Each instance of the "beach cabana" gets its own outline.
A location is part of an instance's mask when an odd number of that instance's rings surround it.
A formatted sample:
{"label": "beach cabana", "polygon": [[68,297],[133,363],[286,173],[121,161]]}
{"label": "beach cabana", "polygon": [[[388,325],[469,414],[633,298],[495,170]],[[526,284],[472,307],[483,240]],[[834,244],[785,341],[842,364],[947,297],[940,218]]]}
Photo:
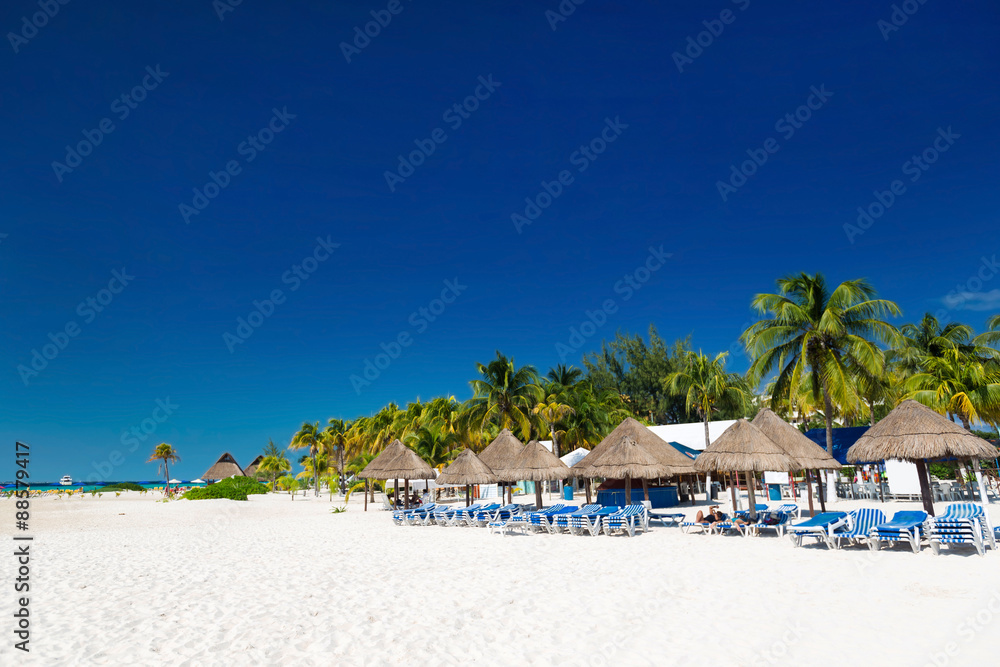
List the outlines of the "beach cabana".
{"label": "beach cabana", "polygon": [[561,480],[571,476],[570,468],[535,439],[522,448],[521,452],[504,475],[508,481],[516,481],[520,480],[531,481],[535,483],[536,509],[541,511],[543,504],[541,486],[540,482],[547,481]]}
{"label": "beach cabana", "polygon": [[[762,408],[751,423],[762,431],[766,436],[799,464],[806,473],[808,500],[810,516],[814,515],[810,470],[838,470],[843,466],[825,450],[807,437],[800,431],[767,408]],[[820,482],[820,497],[821,511],[826,512],[821,477]]]}
{"label": "beach cabana", "polygon": [[847,452],[847,461],[852,462],[873,462],[891,459],[913,461],[916,465],[924,508],[930,516],[934,516],[933,502],[926,462],[946,459],[971,460],[982,502],[988,502],[979,464],[979,459],[994,459],[997,455],[997,448],[936,412],[914,400],[905,400],[880,421],[870,428]]}
{"label": "beach cabana", "polygon": [[[702,472],[720,471],[734,473],[744,472],[748,487],[749,515],[752,522],[756,519],[753,473],[767,471],[788,472],[802,468],[800,464],[788,455],[758,427],[744,419],[739,419],[697,457],[694,462],[695,468]],[[732,488],[733,508],[736,509],[736,484]]]}
{"label": "beach cabana", "polygon": [[[404,445],[397,439],[389,445],[373,460],[362,471],[359,476],[367,479],[398,480],[403,478],[405,487],[409,488],[409,481],[413,479],[434,479],[436,475],[435,471],[412,450]],[[409,510],[409,496],[404,490],[404,507]],[[394,484],[394,489],[399,485]]]}
{"label": "beach cabana", "polygon": [[[497,477],[502,482],[515,482],[519,480],[511,480],[506,473],[511,467],[525,446],[513,435],[509,429],[504,428],[492,442],[479,454],[479,458]],[[512,488],[508,483],[508,502],[512,502]]]}
{"label": "beach cabana", "polygon": [[476,484],[492,484],[498,481],[496,476],[484,462],[470,449],[465,448],[452,463],[439,474],[436,480],[438,484],[457,484],[466,486],[466,506],[470,506],[471,500],[470,486]]}
{"label": "beach cabana", "polygon": [[[633,418],[627,417],[620,424],[580,461],[573,466],[573,470],[582,471],[604,454],[607,450],[621,442],[623,437],[628,436],[651,454],[661,463],[673,471],[673,475],[695,474],[694,462],[658,436],[645,426]],[[580,475],[585,477],[585,485],[588,503],[591,502],[590,476]]]}
{"label": "beach cabana", "polygon": [[225,452],[219,458],[202,476],[203,479],[211,481],[217,481],[235,476],[245,476],[244,471],[229,452]]}
{"label": "beach cabana", "polygon": [[626,504],[631,504],[631,479],[642,479],[645,500],[649,500],[647,480],[674,475],[675,471],[629,435],[624,435],[616,442],[612,442],[595,458],[589,456],[574,467],[576,474],[591,477],[601,477],[613,479],[624,479]]}
{"label": "beach cabana", "polygon": [[245,475],[249,477],[254,477],[259,466],[264,457],[262,454],[256,457],[244,470]]}

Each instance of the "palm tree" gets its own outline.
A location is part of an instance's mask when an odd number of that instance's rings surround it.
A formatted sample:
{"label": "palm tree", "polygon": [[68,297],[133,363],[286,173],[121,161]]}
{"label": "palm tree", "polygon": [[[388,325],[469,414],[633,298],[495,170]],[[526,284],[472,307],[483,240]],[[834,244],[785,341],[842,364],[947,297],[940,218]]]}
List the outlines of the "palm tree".
{"label": "palm tree", "polygon": [[881,376],[885,367],[885,356],[878,343],[889,345],[898,341],[899,332],[881,317],[900,315],[900,309],[894,302],[875,298],[876,290],[864,279],[846,280],[829,293],[823,274],[801,274],[777,279],[778,293],[756,295],[751,303],[757,311],[770,316],[751,325],[741,336],[752,362],[747,377],[755,385],[773,371],[777,371],[773,397],[780,401],[789,399],[804,384],[808,385],[814,397],[823,397],[827,450],[832,456],[833,444],[832,430],[834,406],[848,413],[856,409],[862,399],[853,380],[862,370],[872,376]]}
{"label": "palm tree", "polygon": [[558,364],[557,366],[550,368],[546,376],[548,380],[563,387],[571,387],[582,379],[583,375],[583,371],[572,366],[566,366],[563,364]]}
{"label": "palm tree", "polygon": [[328,477],[334,473],[335,469],[330,460],[330,455],[324,450],[319,452],[313,457],[303,457],[302,465],[304,469],[296,475],[296,479],[305,480],[312,478],[316,481],[317,490],[319,486],[319,479]]}
{"label": "palm tree", "polygon": [[328,425],[324,430],[322,434],[322,441],[328,452],[336,456],[338,474],[339,480],[339,487],[342,493],[344,492],[344,462],[347,444],[348,444],[348,433],[351,428],[351,423],[340,419],[332,418],[328,420]]}
{"label": "palm tree", "polygon": [[297,479],[291,475],[285,475],[278,479],[277,482],[282,489],[291,492],[292,500],[294,501],[295,490],[299,487]]}
{"label": "palm tree", "polygon": [[990,337],[989,333],[974,339],[972,327],[958,322],[950,322],[942,326],[937,318],[927,312],[918,324],[908,323],[901,326],[899,345],[888,352],[888,357],[907,377],[925,370],[925,360],[943,358],[946,352],[954,350],[962,354],[980,357],[992,357],[996,351],[988,348],[987,341]]}
{"label": "palm tree", "polygon": [[170,491],[170,485],[169,464],[179,462],[180,458],[176,450],[170,445],[166,443],[160,443],[154,450],[147,462],[160,461],[159,469],[162,470],[166,480],[165,495],[169,495]]}
{"label": "palm tree", "polygon": [[296,449],[309,448],[308,454],[312,461],[312,470],[314,471],[315,497],[319,497],[319,477],[317,459],[319,452],[323,449],[323,445],[319,427],[319,422],[312,424],[304,421],[299,431],[294,434],[290,443],[289,449]]}
{"label": "palm tree", "polygon": [[278,454],[267,454],[261,461],[256,472],[267,475],[270,475],[272,492],[274,491],[277,478],[282,474],[291,470],[291,463],[280,449]]}
{"label": "palm tree", "polygon": [[533,413],[539,416],[544,422],[548,428],[553,446],[553,453],[558,459],[560,452],[555,425],[571,414],[575,414],[575,410],[569,405],[560,402],[558,397],[554,394],[547,397],[544,401],[537,404],[533,409]]}
{"label": "palm tree", "polygon": [[927,357],[922,361],[925,371],[914,375],[906,382],[907,398],[912,398],[951,418],[958,417],[967,430],[971,430],[972,423],[976,421],[995,423],[1000,419],[1000,369],[994,363],[963,354],[958,349],[946,349],[940,358]]}
{"label": "palm tree", "polygon": [[497,351],[495,360],[486,365],[477,362],[476,367],[482,378],[470,381],[474,394],[465,404],[464,416],[468,424],[480,430],[487,423],[495,423],[501,428],[519,429],[524,439],[529,439],[531,434],[531,410],[542,398],[543,394],[536,369],[530,365],[517,368],[513,359],[509,359]]}
{"label": "palm tree", "polygon": [[744,379],[739,374],[727,372],[725,368],[728,352],[721,352],[711,359],[700,352],[689,352],[682,370],[671,373],[663,380],[664,388],[673,395],[685,397],[685,408],[689,414],[694,413],[703,421],[706,449],[711,443],[709,433],[709,423],[714,413],[723,410],[743,411],[752,403],[753,397]]}
{"label": "palm tree", "polygon": [[455,455],[458,439],[455,433],[447,433],[440,423],[431,423],[420,427],[413,433],[406,437],[406,443],[411,446],[418,455],[432,467],[438,468],[451,462]]}

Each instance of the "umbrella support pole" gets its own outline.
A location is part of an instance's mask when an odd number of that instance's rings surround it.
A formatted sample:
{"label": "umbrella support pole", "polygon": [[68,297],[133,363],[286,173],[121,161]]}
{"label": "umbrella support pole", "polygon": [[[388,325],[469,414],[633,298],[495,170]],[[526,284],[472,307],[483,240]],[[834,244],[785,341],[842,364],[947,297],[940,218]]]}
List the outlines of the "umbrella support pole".
{"label": "umbrella support pole", "polygon": [[815,516],[812,488],[811,471],[807,470],[805,472],[808,499],[809,513],[810,517]]}
{"label": "umbrella support pole", "polygon": [[536,507],[539,511],[543,509],[543,503],[541,481],[535,481],[534,483],[535,489]]}
{"label": "umbrella support pole", "polygon": [[631,478],[628,474],[625,477],[625,489],[626,505],[631,505]]}
{"label": "umbrella support pole", "polygon": [[748,487],[748,494],[749,516],[751,523],[756,523],[757,513],[756,515],[755,488],[754,490],[755,482],[754,472],[748,470],[745,474],[746,480]]}
{"label": "umbrella support pole", "polygon": [[822,471],[818,470],[816,472],[817,488],[817,492],[819,497],[821,512],[826,512],[825,499],[824,489],[823,486]]}
{"label": "umbrella support pole", "polygon": [[592,504],[591,484],[591,480],[588,476],[585,480],[585,486],[586,498],[587,504]]}
{"label": "umbrella support pole", "polygon": [[739,508],[737,494],[737,485],[734,483],[733,476],[734,473],[729,473],[730,488],[732,499],[732,512],[735,513]]}
{"label": "umbrella support pole", "polygon": [[365,500],[364,501],[364,509],[365,513],[367,511],[368,503],[368,481],[366,478],[365,482],[364,495]]}
{"label": "umbrella support pole", "polygon": [[706,486],[705,490],[706,496],[706,502],[711,503],[712,483],[712,477],[711,473],[706,473]]}
{"label": "umbrella support pole", "polygon": [[648,483],[648,479],[642,478],[642,484],[644,496],[644,500],[648,502],[650,501],[649,494]]}
{"label": "umbrella support pole", "polygon": [[471,503],[471,485],[466,485],[466,507],[469,507]]}
{"label": "umbrella support pole", "polygon": [[409,508],[409,496],[408,492],[409,488],[409,480],[404,478],[404,508],[408,510]]}
{"label": "umbrella support pole", "polygon": [[917,469],[923,504],[924,509],[931,517],[935,516],[933,505],[933,499],[931,494],[927,468],[925,459],[919,459],[915,461]]}
{"label": "umbrella support pole", "polygon": [[981,502],[984,510],[984,516],[989,536],[993,535],[994,531],[988,508],[989,498],[983,479],[980,463],[978,459],[972,459],[972,466],[981,498]]}
{"label": "umbrella support pole", "polygon": [[697,482],[697,475],[694,475],[689,478],[689,485],[690,503],[693,507],[696,503],[695,498],[695,490]]}

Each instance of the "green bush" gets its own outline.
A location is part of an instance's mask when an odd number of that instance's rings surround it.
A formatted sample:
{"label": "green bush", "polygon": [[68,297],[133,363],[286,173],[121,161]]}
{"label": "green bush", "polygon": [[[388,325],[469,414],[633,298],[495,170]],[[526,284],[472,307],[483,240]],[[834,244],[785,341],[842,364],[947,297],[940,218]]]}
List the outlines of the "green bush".
{"label": "green bush", "polygon": [[101,491],[136,491],[141,492],[146,489],[140,485],[133,482],[119,482],[102,487]]}
{"label": "green bush", "polygon": [[248,477],[236,477],[226,479],[206,487],[190,489],[182,497],[190,500],[213,499],[227,499],[244,501],[248,500],[248,495],[268,493],[266,486]]}

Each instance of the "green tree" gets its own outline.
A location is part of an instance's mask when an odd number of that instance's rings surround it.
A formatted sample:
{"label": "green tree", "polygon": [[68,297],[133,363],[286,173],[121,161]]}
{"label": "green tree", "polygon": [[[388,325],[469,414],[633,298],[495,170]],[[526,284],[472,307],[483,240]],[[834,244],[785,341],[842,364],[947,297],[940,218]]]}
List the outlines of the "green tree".
{"label": "green tree", "polygon": [[159,461],[159,470],[164,474],[166,483],[165,490],[165,495],[169,495],[170,491],[170,483],[169,464],[179,462],[180,458],[176,450],[170,445],[166,443],[160,443],[154,450],[147,462]]}
{"label": "green tree", "polygon": [[289,449],[299,449],[308,448],[308,455],[312,461],[311,469],[314,473],[315,492],[315,497],[319,497],[319,468],[317,464],[317,458],[319,454],[323,449],[323,445],[319,422],[314,423],[303,422],[300,430],[293,435]]}
{"label": "green tree", "polygon": [[335,457],[339,481],[339,487],[342,493],[344,492],[344,464],[348,442],[348,435],[352,424],[341,419],[332,418],[328,420],[328,425],[324,430],[321,437],[324,446],[331,455]]}
{"label": "green tree", "polygon": [[553,452],[557,458],[561,455],[558,439],[559,432],[556,429],[556,425],[570,415],[574,414],[575,410],[571,406],[561,402],[559,396],[551,394],[533,408],[533,412],[541,418],[548,429],[553,446]]}
{"label": "green tree", "polygon": [[940,357],[926,357],[921,364],[925,370],[910,377],[906,382],[907,398],[912,398],[953,419],[957,417],[967,430],[971,430],[972,423],[979,421],[994,424],[1000,421],[1000,371],[995,364],[963,353],[957,349],[946,349]]}
{"label": "green tree", "polygon": [[734,410],[742,413],[753,402],[753,396],[744,378],[737,374],[725,371],[727,352],[721,352],[711,359],[700,352],[688,354],[683,369],[668,375],[662,381],[665,387],[671,394],[684,397],[686,411],[696,415],[703,422],[706,448],[710,445],[709,422],[714,414],[722,410]]}
{"label": "green tree", "polygon": [[861,372],[879,377],[885,370],[885,355],[879,344],[891,345],[897,342],[899,332],[882,317],[900,315],[900,309],[894,302],[877,299],[875,289],[864,279],[844,281],[830,293],[822,274],[801,274],[778,279],[778,293],[756,295],[752,302],[753,308],[766,317],[750,326],[741,336],[752,361],[747,377],[755,385],[773,371],[777,372],[772,399],[788,401],[805,382],[815,397],[823,396],[828,453],[833,450],[832,427],[835,406],[848,414],[862,402],[855,379]]}
{"label": "green tree", "polygon": [[274,491],[277,478],[281,475],[291,470],[291,464],[285,455],[283,451],[279,450],[277,454],[269,453],[262,459],[256,472],[269,476],[271,481],[271,490]]}
{"label": "green tree", "polygon": [[532,366],[517,367],[513,359],[509,359],[497,351],[496,358],[487,364],[477,363],[476,367],[482,378],[470,381],[474,396],[465,403],[463,416],[467,424],[473,428],[481,430],[488,423],[493,423],[500,427],[519,431],[524,439],[530,438],[532,426],[530,417],[532,408],[540,401],[543,395],[536,369]]}

